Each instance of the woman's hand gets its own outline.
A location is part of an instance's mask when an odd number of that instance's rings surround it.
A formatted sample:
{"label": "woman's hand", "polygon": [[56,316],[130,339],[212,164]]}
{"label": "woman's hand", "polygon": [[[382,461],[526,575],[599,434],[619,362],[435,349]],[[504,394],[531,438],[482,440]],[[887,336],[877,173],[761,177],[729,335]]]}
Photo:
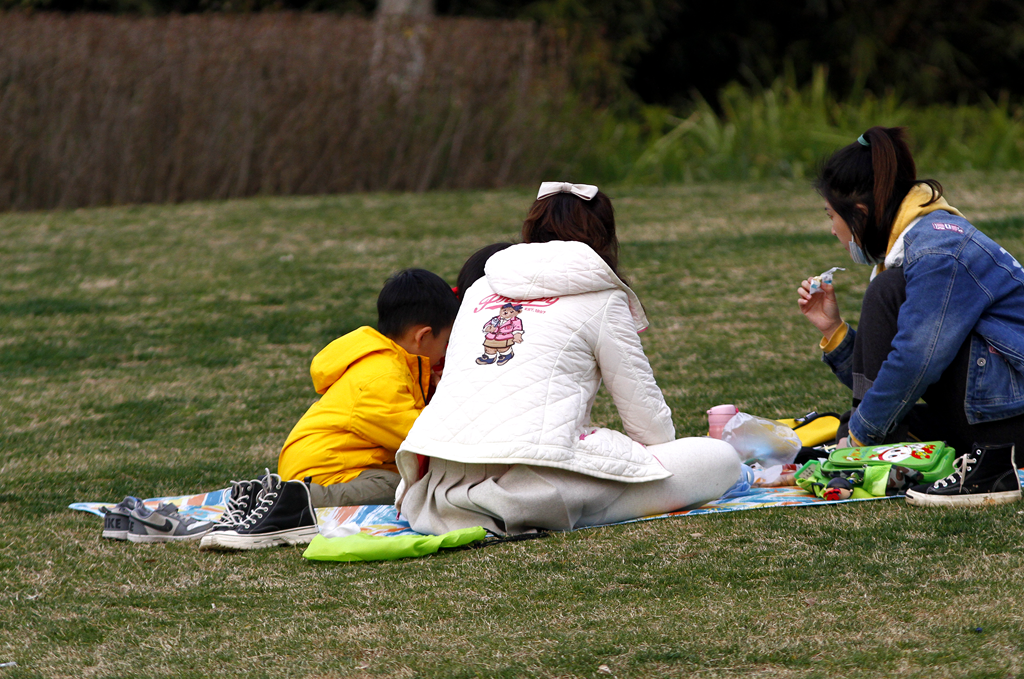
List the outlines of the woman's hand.
{"label": "woman's hand", "polygon": [[831,284],[822,284],[820,293],[810,294],[811,282],[811,277],[802,282],[798,292],[799,296],[798,303],[800,310],[804,315],[822,334],[826,338],[830,338],[844,323],[839,311],[834,289]]}

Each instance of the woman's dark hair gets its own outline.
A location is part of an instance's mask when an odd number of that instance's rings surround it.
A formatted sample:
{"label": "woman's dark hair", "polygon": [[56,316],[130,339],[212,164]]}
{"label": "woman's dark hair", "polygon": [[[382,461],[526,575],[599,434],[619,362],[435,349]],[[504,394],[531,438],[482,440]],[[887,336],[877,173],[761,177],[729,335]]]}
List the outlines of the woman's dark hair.
{"label": "woman's dark hair", "polygon": [[610,200],[603,192],[599,191],[589,202],[570,193],[560,193],[537,200],[531,207],[522,229],[522,240],[526,243],[542,243],[552,241],[577,241],[589,245],[610,267],[618,276],[618,244],[615,228],[614,211]]}
{"label": "woman's dark hair", "polygon": [[[868,255],[878,258],[883,257],[887,250],[890,232],[901,203],[915,184],[926,184],[931,188],[932,198],[921,206],[932,204],[942,196],[942,187],[937,180],[917,180],[915,163],[906,140],[906,127],[886,128],[875,125],[862,135],[868,146],[857,141],[838,150],[821,165],[814,186],[831,207],[850,227],[858,242]],[[867,207],[866,212],[859,205]]]}
{"label": "woman's dark hair", "polygon": [[456,284],[456,294],[460,302],[471,285],[483,276],[486,262],[492,255],[513,245],[511,242],[500,242],[485,246],[472,254],[466,261],[459,272]]}

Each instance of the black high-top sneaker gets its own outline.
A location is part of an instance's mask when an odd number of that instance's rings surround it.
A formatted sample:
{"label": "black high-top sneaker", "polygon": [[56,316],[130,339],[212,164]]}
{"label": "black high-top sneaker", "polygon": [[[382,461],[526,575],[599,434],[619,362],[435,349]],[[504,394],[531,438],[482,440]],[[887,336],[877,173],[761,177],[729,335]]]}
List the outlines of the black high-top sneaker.
{"label": "black high-top sneaker", "polygon": [[240,526],[249,513],[257,506],[257,499],[262,486],[260,478],[246,481],[233,481],[228,502],[225,510],[212,529],[200,542],[200,549],[207,549],[210,545],[210,534],[234,529]]}
{"label": "black high-top sneaker", "polygon": [[1015,453],[1013,444],[1000,444],[996,445],[974,444],[970,452],[957,458],[954,462],[954,473],[931,484],[917,485],[906,492],[907,504],[921,506],[959,506],[1003,504],[1018,501],[1022,497],[1021,486],[1015,463]]}
{"label": "black high-top sneaker", "polygon": [[308,486],[301,481],[282,482],[278,474],[269,474],[263,478],[256,505],[235,529],[212,532],[203,543],[204,549],[235,550],[250,550],[283,545],[307,545],[318,532],[316,515],[311,503]]}

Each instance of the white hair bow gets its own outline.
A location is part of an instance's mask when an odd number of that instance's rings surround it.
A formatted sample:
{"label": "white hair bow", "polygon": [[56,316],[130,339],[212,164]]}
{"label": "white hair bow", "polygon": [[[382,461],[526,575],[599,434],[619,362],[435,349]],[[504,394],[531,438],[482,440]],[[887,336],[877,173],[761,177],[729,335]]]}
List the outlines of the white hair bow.
{"label": "white hair bow", "polygon": [[570,193],[584,200],[590,200],[597,194],[599,190],[597,186],[582,184],[574,184],[566,182],[542,182],[537,196],[537,200],[559,193]]}

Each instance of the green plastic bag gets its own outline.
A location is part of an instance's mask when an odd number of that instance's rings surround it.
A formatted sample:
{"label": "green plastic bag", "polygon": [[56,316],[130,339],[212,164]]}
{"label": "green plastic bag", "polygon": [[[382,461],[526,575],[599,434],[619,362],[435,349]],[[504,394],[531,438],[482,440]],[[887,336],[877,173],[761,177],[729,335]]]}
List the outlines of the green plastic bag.
{"label": "green plastic bag", "polygon": [[377,536],[361,533],[345,537],[327,538],[321,535],[316,535],[302,555],[306,559],[322,561],[365,561],[388,560],[422,556],[434,553],[443,548],[454,548],[484,539],[487,531],[479,526],[452,531],[439,536],[417,535],[391,536]]}

